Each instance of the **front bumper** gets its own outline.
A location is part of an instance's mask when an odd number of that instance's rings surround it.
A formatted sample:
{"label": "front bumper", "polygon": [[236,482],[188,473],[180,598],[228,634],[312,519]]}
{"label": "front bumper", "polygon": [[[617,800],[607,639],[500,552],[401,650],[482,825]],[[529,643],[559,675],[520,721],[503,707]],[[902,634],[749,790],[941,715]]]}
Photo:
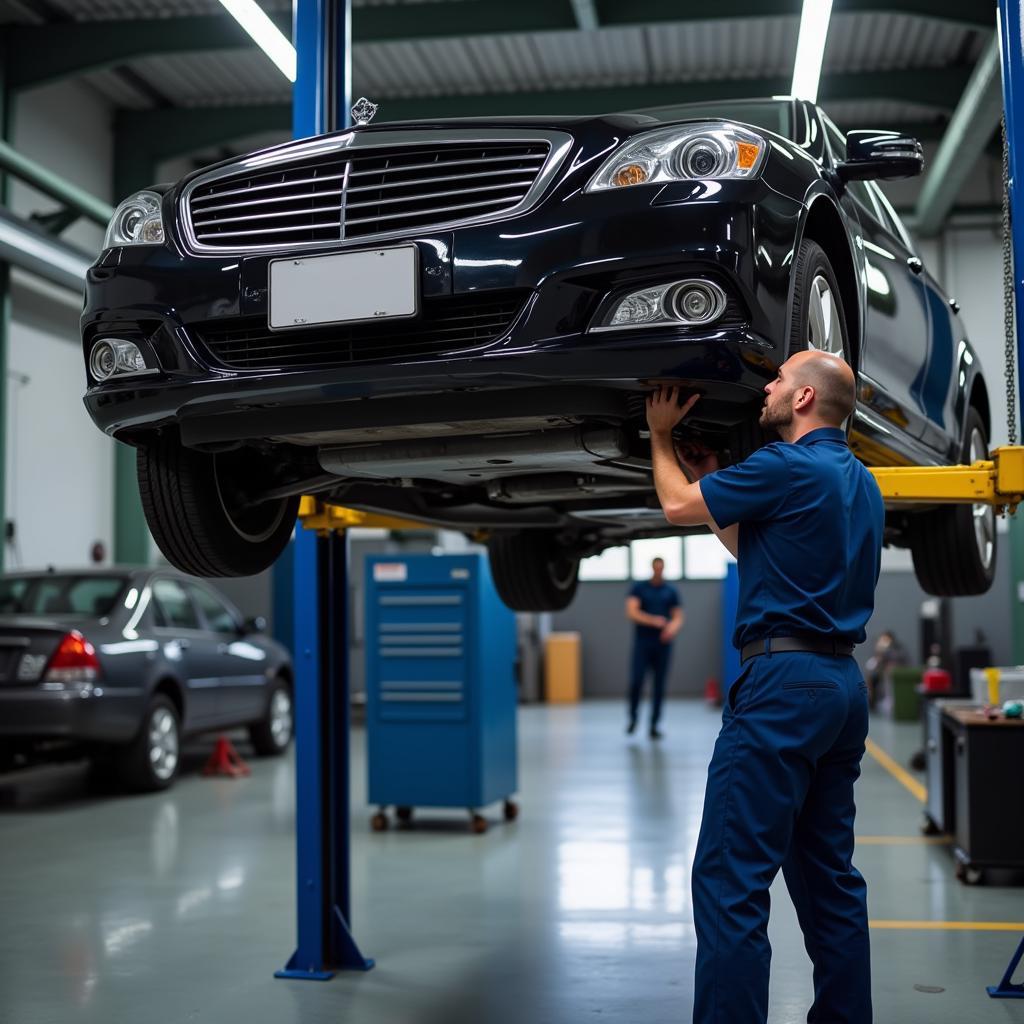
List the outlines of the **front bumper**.
{"label": "front bumper", "polygon": [[[482,347],[307,368],[239,369],[221,363],[204,343],[204,332],[219,325],[266,322],[268,255],[237,258],[186,255],[173,237],[169,246],[110,249],[89,272],[83,335],[86,352],[98,336],[121,336],[140,341],[157,373],[90,387],[84,400],[94,421],[107,432],[129,442],[158,427],[177,422],[188,445],[304,432],[339,419],[363,422],[370,408],[387,419],[386,406],[442,393],[457,396],[579,386],[625,398],[651,380],[676,380],[707,394],[702,414],[722,421],[755,403],[780,360],[788,296],[786,224],[796,224],[800,206],[754,182],[728,183],[712,201],[674,185],[636,195],[575,195],[556,205],[550,198],[525,216],[417,239],[421,294],[424,304],[454,296],[522,294],[524,303],[505,334]],[[664,328],[587,333],[596,310],[616,290],[688,276],[708,276],[724,285],[736,314],[706,328]]]}

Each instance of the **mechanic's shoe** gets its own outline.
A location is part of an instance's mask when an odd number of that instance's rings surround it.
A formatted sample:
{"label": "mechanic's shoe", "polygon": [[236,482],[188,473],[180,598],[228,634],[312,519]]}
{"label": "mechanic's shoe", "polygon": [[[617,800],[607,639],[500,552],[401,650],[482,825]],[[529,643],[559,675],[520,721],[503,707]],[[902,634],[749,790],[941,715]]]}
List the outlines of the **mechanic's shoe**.
{"label": "mechanic's shoe", "polygon": [[652,727],[649,734],[649,738],[652,740],[659,740],[663,739],[663,734],[656,727]]}
{"label": "mechanic's shoe", "polygon": [[636,731],[637,721],[635,717],[629,720],[626,731],[626,735],[631,735]]}

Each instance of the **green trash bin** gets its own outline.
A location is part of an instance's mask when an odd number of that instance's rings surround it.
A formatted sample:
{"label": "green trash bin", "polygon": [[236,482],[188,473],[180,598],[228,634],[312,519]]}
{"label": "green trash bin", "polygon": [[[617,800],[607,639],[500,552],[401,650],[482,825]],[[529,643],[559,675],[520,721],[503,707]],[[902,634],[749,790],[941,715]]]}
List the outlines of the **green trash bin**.
{"label": "green trash bin", "polygon": [[892,719],[898,721],[917,721],[919,717],[919,700],[916,688],[922,683],[923,670],[919,668],[899,666],[891,669],[889,675],[889,684],[892,695]]}

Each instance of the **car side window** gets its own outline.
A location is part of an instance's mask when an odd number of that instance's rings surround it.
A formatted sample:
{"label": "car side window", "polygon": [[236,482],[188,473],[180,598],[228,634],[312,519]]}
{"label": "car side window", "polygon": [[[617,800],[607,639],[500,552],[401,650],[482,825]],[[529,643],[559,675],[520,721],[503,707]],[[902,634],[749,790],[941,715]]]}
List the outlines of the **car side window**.
{"label": "car side window", "polygon": [[196,610],[184,588],[178,581],[166,578],[157,580],[153,585],[153,596],[157,614],[157,625],[162,627],[192,629],[200,629],[200,624]]}
{"label": "car side window", "polygon": [[904,244],[907,250],[912,253],[915,251],[910,237],[888,199],[879,187],[873,181],[868,184],[879,208],[881,221],[884,227]]}
{"label": "car side window", "polygon": [[195,602],[202,612],[209,630],[219,633],[237,633],[239,624],[235,614],[212,593],[208,590],[200,586],[189,584],[189,590]]}

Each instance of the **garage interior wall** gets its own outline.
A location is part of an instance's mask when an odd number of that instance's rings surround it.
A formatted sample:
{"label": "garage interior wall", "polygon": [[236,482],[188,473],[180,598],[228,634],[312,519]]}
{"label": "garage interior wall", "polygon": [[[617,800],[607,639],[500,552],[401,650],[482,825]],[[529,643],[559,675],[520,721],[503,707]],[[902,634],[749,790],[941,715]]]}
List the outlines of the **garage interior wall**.
{"label": "garage interior wall", "polygon": [[[7,464],[6,518],[13,521],[15,534],[5,553],[5,567],[78,566],[89,564],[93,542],[102,542],[110,559],[114,528],[114,444],[94,427],[82,403],[85,381],[79,333],[81,297],[18,272],[12,274],[12,319],[9,339],[5,440]],[[78,83],[69,82],[27,91],[15,102],[13,144],[18,151],[102,199],[111,200],[112,164],[111,110],[108,104]],[[58,209],[57,203],[20,182],[11,181],[11,211],[22,217]],[[63,239],[90,252],[98,252],[104,232],[97,226],[81,220],[64,232]]]}

